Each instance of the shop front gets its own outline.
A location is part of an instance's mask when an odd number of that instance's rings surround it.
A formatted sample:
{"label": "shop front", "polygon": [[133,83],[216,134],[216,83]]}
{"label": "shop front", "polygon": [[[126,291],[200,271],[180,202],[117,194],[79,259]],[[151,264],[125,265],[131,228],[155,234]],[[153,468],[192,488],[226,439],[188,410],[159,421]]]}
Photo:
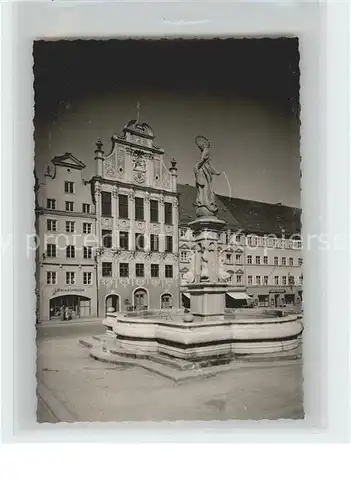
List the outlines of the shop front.
{"label": "shop front", "polygon": [[284,307],[285,305],[285,296],[286,290],[277,288],[275,289],[271,289],[269,290],[269,294],[270,306],[274,308]]}
{"label": "shop front", "polygon": [[83,288],[75,288],[47,288],[43,291],[43,295],[40,302],[41,307],[40,316],[40,321],[52,320],[75,319],[81,319],[96,316],[96,294],[93,289]]}

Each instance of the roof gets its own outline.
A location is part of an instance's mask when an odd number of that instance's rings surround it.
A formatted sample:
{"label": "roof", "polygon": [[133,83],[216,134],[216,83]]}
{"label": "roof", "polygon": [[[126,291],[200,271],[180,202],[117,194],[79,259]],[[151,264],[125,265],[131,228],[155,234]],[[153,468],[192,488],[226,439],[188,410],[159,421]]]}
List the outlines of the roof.
{"label": "roof", "polygon": [[70,153],[66,152],[65,154],[59,156],[55,156],[51,161],[56,166],[60,166],[78,169],[82,169],[85,168],[85,164],[78,159]]}
{"label": "roof", "polygon": [[[216,195],[218,210],[217,217],[228,222],[228,228],[234,231],[241,231],[252,234],[271,234],[278,235],[285,231],[285,236],[290,236],[296,234],[300,234],[301,228],[301,209],[278,204],[271,204],[262,202],[224,196],[220,195]],[[178,184],[179,202],[179,215],[180,225],[184,225],[196,219],[196,208],[195,204],[196,196],[196,189],[194,186]]]}

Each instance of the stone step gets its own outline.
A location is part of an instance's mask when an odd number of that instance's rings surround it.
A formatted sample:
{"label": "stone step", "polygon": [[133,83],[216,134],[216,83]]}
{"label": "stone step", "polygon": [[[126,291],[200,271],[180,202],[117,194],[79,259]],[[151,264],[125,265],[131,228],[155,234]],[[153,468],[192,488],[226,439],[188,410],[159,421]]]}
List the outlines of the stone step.
{"label": "stone step", "polygon": [[152,372],[178,383],[189,381],[200,378],[206,378],[215,376],[225,372],[232,371],[239,369],[247,369],[278,366],[284,366],[300,362],[295,359],[289,359],[273,360],[267,364],[267,360],[261,361],[257,360],[250,363],[234,360],[230,363],[214,366],[200,367],[189,370],[184,370],[162,363],[159,359],[157,355],[153,355],[151,359],[124,356],[106,351],[100,346],[93,347],[90,351],[90,356],[94,359],[112,364],[132,366],[138,366]]}

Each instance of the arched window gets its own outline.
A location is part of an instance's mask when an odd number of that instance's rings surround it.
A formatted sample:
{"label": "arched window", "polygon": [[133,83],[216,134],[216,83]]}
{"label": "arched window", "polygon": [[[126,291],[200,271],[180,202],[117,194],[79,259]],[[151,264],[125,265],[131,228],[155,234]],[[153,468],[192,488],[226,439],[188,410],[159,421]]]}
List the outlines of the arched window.
{"label": "arched window", "polygon": [[172,294],[168,293],[165,293],[161,295],[161,309],[169,309],[173,307],[173,299]]}

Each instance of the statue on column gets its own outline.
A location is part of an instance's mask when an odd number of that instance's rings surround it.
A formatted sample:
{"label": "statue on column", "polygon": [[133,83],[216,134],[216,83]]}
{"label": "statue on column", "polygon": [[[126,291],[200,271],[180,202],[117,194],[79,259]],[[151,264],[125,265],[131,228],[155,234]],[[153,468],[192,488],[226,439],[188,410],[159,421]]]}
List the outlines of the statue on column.
{"label": "statue on column", "polygon": [[210,143],[208,139],[203,136],[197,136],[195,141],[201,152],[201,157],[194,170],[196,187],[197,191],[196,206],[197,206],[196,213],[198,217],[207,216],[216,216],[218,209],[215,199],[215,195],[212,188],[212,179],[213,175],[221,175],[212,166],[209,153]]}

